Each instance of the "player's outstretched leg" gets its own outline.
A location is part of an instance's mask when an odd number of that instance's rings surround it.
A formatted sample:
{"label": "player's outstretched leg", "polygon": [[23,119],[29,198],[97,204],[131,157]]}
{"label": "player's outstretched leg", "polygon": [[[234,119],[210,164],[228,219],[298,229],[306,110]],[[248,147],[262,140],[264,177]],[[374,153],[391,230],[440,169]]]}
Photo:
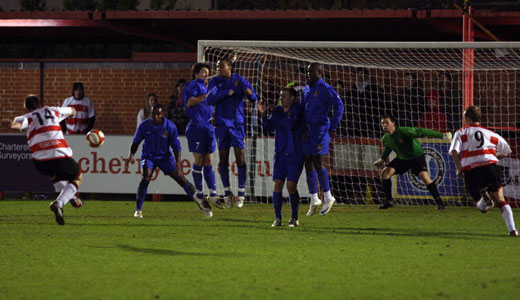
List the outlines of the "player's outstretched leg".
{"label": "player's outstretched leg", "polygon": [[60,225],[64,225],[65,223],[63,215],[63,211],[62,207],[58,206],[60,205],[58,201],[56,200],[52,202],[49,207],[50,209],[55,215],[56,222]]}
{"label": "player's outstretched leg", "polygon": [[194,200],[205,217],[210,218],[213,216],[212,210],[210,205],[208,201],[204,197],[199,199],[195,193],[195,188],[178,170],[174,170],[167,174],[172,178],[181,186],[182,186],[186,194]]}

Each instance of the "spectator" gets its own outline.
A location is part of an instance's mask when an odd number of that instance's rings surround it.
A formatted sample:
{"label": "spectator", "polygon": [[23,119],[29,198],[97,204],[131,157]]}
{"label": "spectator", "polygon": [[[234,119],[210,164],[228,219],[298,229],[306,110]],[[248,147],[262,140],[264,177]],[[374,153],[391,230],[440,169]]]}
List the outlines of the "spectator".
{"label": "spectator", "polygon": [[346,93],[345,103],[345,107],[347,128],[343,130],[342,134],[352,136],[375,137],[380,135],[380,129],[379,120],[381,116],[386,114],[387,106],[390,106],[386,102],[384,90],[375,83],[371,82],[369,71],[363,68],[357,68],[356,73],[355,82],[350,91]]}
{"label": "spectator", "polygon": [[343,81],[339,80],[337,81],[336,81],[334,86],[337,93],[340,97],[342,99],[346,98],[345,97],[345,85]]}
{"label": "spectator", "polygon": [[407,72],[404,77],[404,88],[398,92],[397,99],[394,108],[395,114],[400,122],[400,126],[407,127],[414,127],[422,114],[426,111],[426,107],[424,90],[421,83],[417,79],[417,75],[411,72]]}
{"label": "spectator", "polygon": [[448,117],[448,123],[450,131],[455,131],[462,127],[462,95],[460,91],[453,83],[453,79],[451,73],[447,71],[443,71],[438,74],[438,91],[441,112],[446,114]]}
{"label": "spectator", "polygon": [[439,131],[445,131],[448,127],[448,121],[446,115],[440,111],[439,98],[439,94],[435,91],[431,91],[426,98],[428,106],[428,111],[423,113],[419,119],[417,127],[425,128],[434,130]]}
{"label": "spectator", "polygon": [[153,93],[149,93],[147,97],[147,99],[144,106],[139,112],[137,118],[137,127],[144,120],[148,118],[150,116],[151,108],[153,105],[158,103],[158,101],[157,96]]}
{"label": "spectator", "polygon": [[94,107],[92,101],[88,98],[84,96],[84,88],[82,82],[74,82],[73,87],[72,96],[64,100],[62,107],[74,107],[77,113],[75,115],[68,118],[61,123],[62,129],[68,134],[85,134],[92,130],[94,126],[95,122],[95,112]]}
{"label": "spectator", "polygon": [[183,102],[182,94],[184,87],[186,83],[186,79],[180,78],[177,82],[174,93],[170,98],[170,102],[168,106],[168,119],[174,122],[177,127],[179,135],[185,135],[186,127],[190,120],[186,113],[186,109]]}

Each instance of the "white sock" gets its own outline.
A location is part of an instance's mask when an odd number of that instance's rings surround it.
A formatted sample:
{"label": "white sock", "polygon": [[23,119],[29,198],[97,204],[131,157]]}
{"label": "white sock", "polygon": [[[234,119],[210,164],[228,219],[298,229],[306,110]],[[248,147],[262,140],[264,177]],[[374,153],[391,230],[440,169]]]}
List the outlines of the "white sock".
{"label": "white sock", "polygon": [[53,184],[55,188],[56,193],[57,192],[61,192],[64,187],[65,187],[68,182],[69,181],[58,181]]}
{"label": "white sock", "polygon": [[75,184],[71,183],[68,183],[62,190],[58,197],[57,197],[56,201],[58,201],[59,206],[62,207],[66,205],[71,199],[75,198],[75,194],[77,193],[77,189]]}
{"label": "white sock", "polygon": [[327,202],[332,200],[333,198],[333,197],[330,190],[326,192],[324,192],[324,200],[327,201]]}
{"label": "white sock", "polygon": [[313,193],[315,194],[310,194],[312,202],[317,202],[321,201],[319,198],[317,193]]}
{"label": "white sock", "polygon": [[505,204],[507,205],[502,206],[501,210],[501,214],[505,221],[509,232],[516,230],[515,223],[514,224],[513,214],[509,204]]}

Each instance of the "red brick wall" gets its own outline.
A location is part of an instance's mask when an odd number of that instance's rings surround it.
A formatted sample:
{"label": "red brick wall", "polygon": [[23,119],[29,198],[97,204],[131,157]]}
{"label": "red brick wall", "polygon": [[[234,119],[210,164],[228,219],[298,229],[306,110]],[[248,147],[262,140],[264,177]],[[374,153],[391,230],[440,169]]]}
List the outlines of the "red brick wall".
{"label": "red brick wall", "polygon": [[[96,128],[103,130],[106,134],[118,134],[131,135],[135,132],[137,113],[144,104],[148,93],[153,92],[158,96],[160,104],[167,105],[176,83],[179,78],[191,79],[190,70],[191,63],[171,63],[167,64],[153,63],[45,63],[44,76],[44,94],[45,104],[54,106],[59,105],[72,94],[72,84],[77,81],[83,82],[86,96],[93,100],[96,112]],[[32,93],[40,95],[40,71],[38,63],[27,63],[22,68],[20,63],[0,63],[0,112],[3,118],[11,118],[24,113],[23,102],[26,95]],[[0,132],[10,132],[1,128]]]}

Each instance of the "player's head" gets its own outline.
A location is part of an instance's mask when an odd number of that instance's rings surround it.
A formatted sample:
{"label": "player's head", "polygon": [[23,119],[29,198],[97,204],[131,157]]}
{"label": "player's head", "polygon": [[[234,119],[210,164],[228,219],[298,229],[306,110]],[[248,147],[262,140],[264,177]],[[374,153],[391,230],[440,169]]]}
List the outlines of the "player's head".
{"label": "player's head", "polygon": [[73,88],[72,95],[75,99],[79,100],[83,98],[84,96],[84,88],[82,82],[77,82],[73,83]]}
{"label": "player's head", "polygon": [[285,87],[284,89],[283,87],[280,93],[280,98],[282,107],[286,108],[290,107],[297,97],[297,93],[295,89],[291,87]]}
{"label": "player's head", "polygon": [[231,77],[232,73],[233,63],[231,59],[226,57],[221,59],[217,62],[217,66],[219,75],[225,77]]}
{"label": "player's head", "polygon": [[163,120],[163,105],[158,103],[152,106],[151,117],[152,120],[154,124],[162,124]]}
{"label": "player's head", "polygon": [[40,106],[40,102],[39,98],[35,95],[33,94],[31,94],[27,96],[25,100],[25,107],[29,112],[38,109]]}
{"label": "player's head", "polygon": [[312,63],[308,66],[307,71],[307,79],[311,84],[316,82],[323,77],[324,69],[322,64],[318,63]]}
{"label": "player's head", "polygon": [[202,63],[195,63],[192,67],[192,79],[205,79],[209,76],[210,68],[208,64]]}
{"label": "player's head", "polygon": [[467,123],[477,123],[481,122],[481,118],[482,116],[480,108],[477,106],[468,106],[464,112],[464,116]]}
{"label": "player's head", "polygon": [[381,128],[386,132],[391,134],[392,133],[395,131],[395,126],[396,128],[397,123],[396,119],[392,116],[390,115],[386,115],[381,118]]}
{"label": "player's head", "polygon": [[153,106],[158,103],[158,99],[155,93],[149,93],[147,97],[147,100],[145,105],[149,112]]}

